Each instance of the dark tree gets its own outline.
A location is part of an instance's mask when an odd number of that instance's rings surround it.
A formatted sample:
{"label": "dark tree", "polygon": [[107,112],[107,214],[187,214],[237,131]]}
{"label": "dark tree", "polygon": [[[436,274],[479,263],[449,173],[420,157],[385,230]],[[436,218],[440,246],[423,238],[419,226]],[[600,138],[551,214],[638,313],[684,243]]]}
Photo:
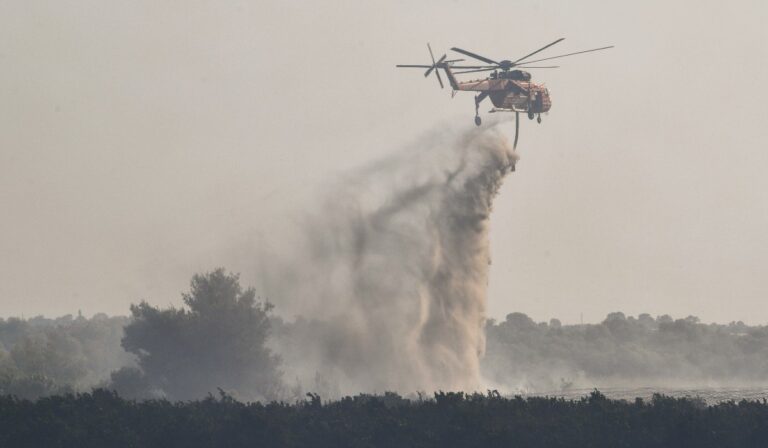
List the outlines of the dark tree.
{"label": "dark tree", "polygon": [[256,301],[254,288],[243,290],[239,283],[239,276],[219,269],[192,278],[190,291],[182,296],[186,307],[159,309],[144,302],[131,306],[133,321],[126,327],[122,344],[126,351],[136,354],[141,372],[126,372],[112,376],[117,390],[126,385],[119,384],[120,380],[130,379],[130,388],[135,389],[136,384],[145,384],[173,399],[190,399],[203,396],[220,388],[236,396],[247,399],[274,399],[280,384],[279,359],[265,345],[269,332],[268,314],[272,305]]}

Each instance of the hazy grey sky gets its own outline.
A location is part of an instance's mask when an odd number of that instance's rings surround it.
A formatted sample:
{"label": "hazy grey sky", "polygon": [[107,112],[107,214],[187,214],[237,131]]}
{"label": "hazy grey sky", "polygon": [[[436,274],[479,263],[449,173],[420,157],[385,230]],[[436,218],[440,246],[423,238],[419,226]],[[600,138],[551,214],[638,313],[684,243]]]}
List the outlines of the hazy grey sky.
{"label": "hazy grey sky", "polygon": [[697,315],[708,321],[768,322],[768,190],[766,138],[768,7],[757,1],[718,2],[512,1],[397,2],[85,1],[58,2],[25,0],[0,3],[0,315],[125,312],[129,304],[143,298],[158,304],[177,303],[192,273],[222,265],[252,281],[253,255],[263,241],[280,241],[282,224],[296,214],[306,195],[342,171],[379,159],[441,123],[467,124],[474,114],[471,95],[451,96],[417,71],[396,70],[394,64],[427,62],[426,41],[439,53],[455,45],[495,58],[514,58],[563,36],[566,40],[546,53],[557,54],[614,43],[616,49],[561,60],[561,69],[534,72],[550,89],[555,104],[543,123],[522,122],[521,161],[497,198],[491,232],[493,257],[489,304],[491,317],[522,310],[536,319],[599,320],[608,312]]}

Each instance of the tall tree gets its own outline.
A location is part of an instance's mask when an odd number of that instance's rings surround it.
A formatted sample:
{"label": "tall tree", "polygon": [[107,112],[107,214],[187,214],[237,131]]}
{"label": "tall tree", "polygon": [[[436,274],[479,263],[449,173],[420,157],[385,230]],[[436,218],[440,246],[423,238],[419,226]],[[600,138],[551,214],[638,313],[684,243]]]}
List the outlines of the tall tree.
{"label": "tall tree", "polygon": [[189,399],[202,396],[221,388],[239,397],[249,399],[273,399],[280,385],[279,358],[265,346],[269,331],[268,314],[272,307],[269,303],[257,302],[254,288],[242,289],[237,274],[229,274],[220,268],[209,273],[196,275],[192,278],[190,291],[182,295],[186,307],[161,309],[144,302],[131,306],[133,321],[126,327],[122,344],[125,350],[135,354],[147,384],[174,399]]}

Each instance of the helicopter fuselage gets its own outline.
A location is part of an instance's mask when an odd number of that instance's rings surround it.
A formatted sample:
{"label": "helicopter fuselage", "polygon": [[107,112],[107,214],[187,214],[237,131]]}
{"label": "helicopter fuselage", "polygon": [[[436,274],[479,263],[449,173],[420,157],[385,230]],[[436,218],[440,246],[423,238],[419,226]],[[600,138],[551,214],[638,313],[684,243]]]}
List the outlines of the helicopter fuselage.
{"label": "helicopter fuselage", "polygon": [[474,81],[461,82],[456,85],[459,91],[474,91],[485,92],[495,107],[499,109],[506,109],[520,112],[541,113],[549,111],[552,104],[548,89],[542,84],[537,84],[529,81],[506,79],[485,79]]}
{"label": "helicopter fuselage", "polygon": [[531,77],[529,73],[520,70],[504,71],[492,74],[488,78],[469,81],[458,81],[453,74],[450,66],[446,64],[443,67],[447,75],[452,88],[456,91],[473,91],[480,92],[479,101],[488,96],[496,109],[523,112],[530,114],[539,114],[549,111],[552,104],[548,89],[542,84],[537,84],[531,81]]}

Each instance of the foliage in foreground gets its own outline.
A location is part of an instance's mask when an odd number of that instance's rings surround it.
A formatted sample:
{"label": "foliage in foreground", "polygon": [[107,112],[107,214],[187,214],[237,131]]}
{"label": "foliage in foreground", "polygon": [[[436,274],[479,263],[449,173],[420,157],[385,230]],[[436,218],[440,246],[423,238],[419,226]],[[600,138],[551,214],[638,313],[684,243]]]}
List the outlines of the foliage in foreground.
{"label": "foliage in foreground", "polygon": [[172,402],[165,400],[131,401],[105,390],[97,390],[91,393],[47,397],[34,402],[6,396],[0,398],[0,446],[9,447],[153,447],[310,447],[368,446],[373,447],[444,447],[485,446],[560,447],[764,447],[768,441],[768,403],[754,401],[728,402],[708,407],[696,399],[677,399],[657,395],[650,402],[609,400],[597,391],[578,401],[549,398],[504,398],[494,391],[487,394],[436,393],[432,399],[408,400],[391,393],[380,396],[361,395],[323,404],[317,395],[299,403],[241,403],[222,393],[220,397],[188,402]]}

